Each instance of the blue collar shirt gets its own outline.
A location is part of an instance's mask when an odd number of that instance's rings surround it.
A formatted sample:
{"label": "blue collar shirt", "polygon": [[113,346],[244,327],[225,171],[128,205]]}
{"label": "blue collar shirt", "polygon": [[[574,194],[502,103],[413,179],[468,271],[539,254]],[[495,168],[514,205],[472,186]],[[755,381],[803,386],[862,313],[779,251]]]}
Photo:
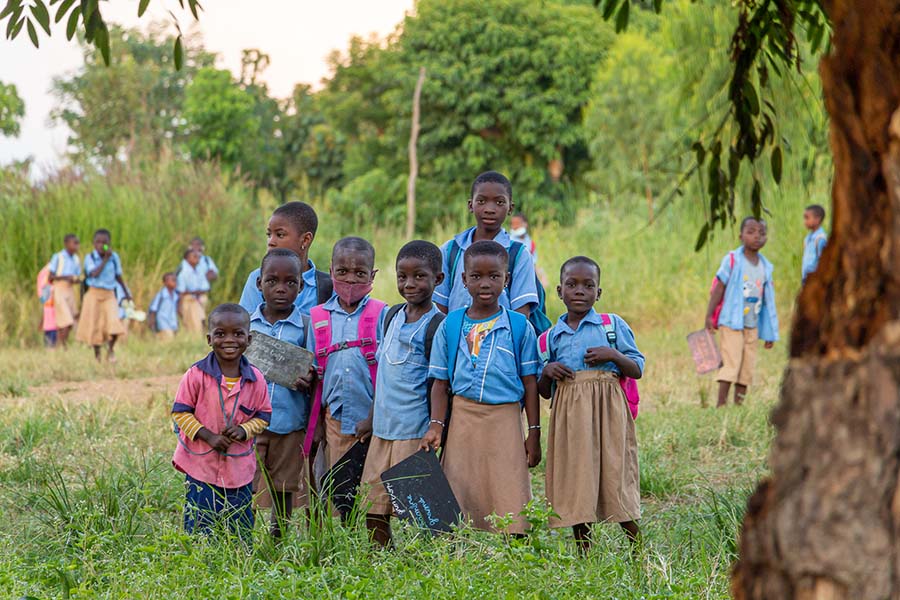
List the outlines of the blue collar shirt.
{"label": "blue collar shirt", "polygon": [[185,267],[180,269],[177,276],[176,290],[181,294],[190,293],[207,293],[210,288],[209,282],[206,276],[206,270],[201,267],[200,262],[195,268],[188,264]]}
{"label": "blue collar shirt", "polygon": [[[614,372],[621,375],[620,369],[612,361],[600,365],[588,366],[584,361],[585,354],[589,348],[602,347],[611,347],[599,313],[591,309],[574,330],[568,325],[567,314],[562,315],[548,334],[549,362],[559,362],[574,371],[597,370]],[[635,362],[643,374],[646,357],[637,348],[632,330],[622,318],[614,314],[610,314],[611,327],[616,337],[615,349]]]}
{"label": "blue collar shirt", "polygon": [[80,260],[77,254],[73,255],[70,254],[64,249],[53,255],[50,262],[50,273],[55,276],[60,277],[77,277],[81,275],[81,267]]}
{"label": "blue collar shirt", "polygon": [[[716,276],[726,287],[719,319],[719,324],[728,328],[739,331],[744,329],[744,301],[742,280],[746,259],[742,245],[732,252],[735,261],[732,268],[730,255],[724,256]],[[760,253],[759,259],[764,267],[766,280],[763,289],[762,306],[758,315],[758,336],[761,340],[774,342],[779,339],[779,326],[776,307],[774,286],[772,280],[774,266]]]}
{"label": "blue collar shirt", "polygon": [[[302,274],[302,287],[294,303],[304,316],[308,316],[311,308],[319,304],[316,277],[316,268],[311,259],[308,263],[309,268]],[[243,289],[239,303],[248,313],[253,314],[257,307],[264,302],[262,294],[257,287],[257,280],[260,276],[261,270],[258,268],[250,273]]]}
{"label": "blue collar shirt", "polygon": [[[109,290],[115,290],[117,286],[117,277],[122,277],[122,269],[119,255],[114,251],[103,269],[96,277],[87,276],[86,284],[91,287]],[[84,257],[84,268],[87,275],[93,271],[104,261],[96,250]]]}
{"label": "blue collar shirt", "polygon": [[177,305],[179,297],[178,292],[174,290],[170,291],[164,286],[155,296],[149,307],[149,312],[156,314],[155,319],[157,330],[161,331],[165,330],[178,331]]}
{"label": "blue collar shirt", "polygon": [[809,233],[804,240],[804,247],[802,259],[802,280],[805,281],[808,276],[816,270],[823,251],[827,243],[827,235],[823,227],[819,227],[816,231]]}

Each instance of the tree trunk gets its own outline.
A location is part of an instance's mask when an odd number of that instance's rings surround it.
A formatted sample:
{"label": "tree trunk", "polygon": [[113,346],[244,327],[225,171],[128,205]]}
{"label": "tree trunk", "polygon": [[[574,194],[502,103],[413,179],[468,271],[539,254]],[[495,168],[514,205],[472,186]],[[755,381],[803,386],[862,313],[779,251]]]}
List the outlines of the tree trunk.
{"label": "tree trunk", "polygon": [[771,599],[900,598],[900,375],[900,70],[900,0],[823,0],[824,7],[833,25],[833,50],[820,66],[826,105],[831,118],[831,145],[834,157],[833,232],[816,273],[810,277],[800,295],[793,325],[789,363],[782,387],[781,402],[771,417],[777,433],[769,457],[771,477],[761,482],[748,503],[732,585],[735,598]]}
{"label": "tree trunk", "polygon": [[417,149],[417,142],[420,126],[420,99],[426,73],[425,67],[420,67],[419,73],[414,92],[412,110],[412,117],[410,138],[408,147],[410,172],[408,180],[407,195],[407,208],[406,239],[411,241],[415,232],[416,208],[416,200],[415,193],[418,170]]}

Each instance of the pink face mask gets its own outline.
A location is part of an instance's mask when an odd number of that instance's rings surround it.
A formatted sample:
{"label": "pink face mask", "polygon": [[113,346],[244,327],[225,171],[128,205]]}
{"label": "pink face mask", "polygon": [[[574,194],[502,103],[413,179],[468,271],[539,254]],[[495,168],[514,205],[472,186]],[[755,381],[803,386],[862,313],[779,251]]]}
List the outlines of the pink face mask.
{"label": "pink face mask", "polygon": [[349,283],[340,281],[335,278],[332,272],[332,279],[334,292],[344,303],[352,305],[357,303],[362,300],[365,296],[371,292],[373,288],[373,282],[361,283]]}

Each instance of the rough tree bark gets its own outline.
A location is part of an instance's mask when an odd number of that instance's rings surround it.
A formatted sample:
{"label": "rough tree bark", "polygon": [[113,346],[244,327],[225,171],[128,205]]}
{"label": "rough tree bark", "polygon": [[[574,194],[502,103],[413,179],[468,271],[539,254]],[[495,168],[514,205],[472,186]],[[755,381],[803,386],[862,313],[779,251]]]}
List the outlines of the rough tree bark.
{"label": "rough tree bark", "polygon": [[749,502],[740,541],[740,556],[731,582],[736,599],[900,598],[900,375],[900,97],[900,0],[823,0],[823,5],[833,24],[833,51],[820,64],[826,106],[831,118],[831,145],[834,157],[833,232],[819,268],[800,294],[792,332],[791,358],[782,386],[782,401],[771,417],[777,433],[769,457],[771,477],[761,482]]}
{"label": "rough tree bark", "polygon": [[407,189],[407,208],[406,239],[411,241],[415,232],[416,210],[416,181],[418,173],[417,142],[420,129],[420,98],[426,74],[426,68],[421,66],[415,88],[413,97],[410,138],[408,147],[410,171]]}

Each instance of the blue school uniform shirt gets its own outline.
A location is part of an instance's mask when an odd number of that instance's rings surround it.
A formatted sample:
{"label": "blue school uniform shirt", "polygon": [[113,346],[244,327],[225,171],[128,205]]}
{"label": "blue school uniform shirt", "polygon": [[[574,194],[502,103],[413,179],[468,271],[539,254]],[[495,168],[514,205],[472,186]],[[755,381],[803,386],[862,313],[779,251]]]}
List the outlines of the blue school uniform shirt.
{"label": "blue school uniform shirt", "polygon": [[[327,368],[323,377],[323,393],[322,404],[330,409],[333,418],[341,422],[341,434],[350,435],[355,434],[357,422],[368,418],[374,397],[374,388],[370,373],[369,366],[358,346],[332,352],[328,358]],[[331,314],[332,344],[358,339],[358,325],[364,308],[370,300],[369,296],[365,297],[351,315],[341,307],[336,294],[322,306]],[[376,330],[376,343],[381,345],[384,316],[389,307],[385,306],[380,314]],[[315,335],[311,333],[308,337],[307,348],[315,354],[316,350]],[[314,362],[318,368],[319,362],[317,357]]]}
{"label": "blue school uniform shirt", "polygon": [[[267,388],[272,406],[272,415],[268,430],[277,434],[286,434],[307,428],[310,404],[308,394],[293,390],[268,381]],[[306,347],[309,328],[299,310],[295,307],[292,313],[285,319],[271,323],[262,315],[263,303],[251,315],[251,332],[258,332],[300,347]]]}
{"label": "blue school uniform shirt", "polygon": [[823,227],[819,227],[816,231],[809,233],[804,240],[804,249],[802,259],[802,279],[804,282],[806,278],[817,269],[818,263],[822,253],[827,243],[827,235]]}
{"label": "blue school uniform shirt", "polygon": [[119,255],[113,251],[111,256],[102,270],[97,277],[91,277],[90,273],[94,271],[101,263],[103,259],[98,252],[94,250],[84,258],[84,268],[87,275],[86,284],[91,287],[109,290],[115,290],[117,286],[117,281],[116,277],[122,277],[122,269]]}
{"label": "blue school uniform shirt", "polygon": [[64,249],[52,256],[50,263],[50,268],[49,272],[55,276],[62,277],[81,276],[81,265],[78,255],[71,255]]}
{"label": "blue school uniform shirt", "polygon": [[[218,275],[219,271],[213,260],[206,255],[202,255],[196,267],[196,272],[202,275],[202,282],[197,282],[197,289],[193,291],[209,292],[210,288],[210,283],[206,276],[208,271],[212,271]],[[183,258],[176,273],[178,277],[184,270],[194,270],[194,268]]]}
{"label": "blue school uniform shirt", "polygon": [[[471,305],[472,299],[462,280],[462,274],[464,270],[463,254],[472,243],[473,236],[476,228],[472,227],[454,237],[461,249],[458,258],[453,281],[450,281],[451,266],[448,262],[449,249],[453,240],[448,241],[441,247],[443,271],[446,279],[434,290],[434,301],[439,305],[447,307],[448,312]],[[539,301],[535,280],[535,273],[533,260],[526,247],[517,256],[509,288],[504,288],[499,299],[500,306],[514,310],[527,305],[535,307]],[[493,240],[508,250],[512,242],[505,229],[501,229]]]}
{"label": "blue school uniform shirt", "polygon": [[425,357],[425,338],[429,323],[439,310],[433,305],[431,310],[413,323],[407,323],[405,309],[398,312],[393,318],[377,351],[378,365],[373,420],[373,434],[384,440],[407,440],[423,437],[428,430],[430,419],[430,409],[427,393],[428,363]]}
{"label": "blue school uniform shirt", "polygon": [[[319,304],[316,279],[316,267],[310,259],[308,263],[309,268],[302,275],[303,286],[294,303],[303,315],[309,315],[311,308]],[[264,302],[262,294],[257,287],[257,280],[260,276],[261,271],[258,267],[249,275],[242,292],[239,304],[251,314],[255,311],[258,306]]]}
{"label": "blue school uniform shirt", "polygon": [[[584,361],[585,354],[589,348],[600,347],[611,347],[599,313],[592,308],[573,331],[567,321],[567,314],[562,315],[548,334],[548,343],[549,357],[543,366],[550,362],[559,362],[575,372],[591,370],[609,371],[622,375],[619,367],[612,362],[589,366]],[[615,349],[635,362],[643,374],[646,359],[636,346],[633,332],[627,323],[618,315],[610,314],[611,326],[616,335]]]}
{"label": "blue school uniform shirt", "polygon": [[165,286],[156,294],[149,307],[149,312],[157,314],[155,318],[157,330],[163,330],[178,331],[177,305],[179,296],[178,292],[174,290],[170,292]]}
{"label": "blue school uniform shirt", "polygon": [[521,348],[515,351],[509,317],[506,310],[502,310],[495,324],[483,339],[478,356],[474,363],[465,337],[460,333],[454,373],[449,374],[448,345],[445,319],[438,328],[434,338],[428,375],[434,379],[449,381],[452,393],[483,404],[502,404],[519,402],[525,393],[521,377],[538,374],[540,366],[535,333],[530,326],[525,325]]}
{"label": "blue school uniform shirt", "polygon": [[[731,259],[728,254],[723,259],[716,276],[726,287],[719,319],[719,324],[734,330],[743,330],[745,326],[745,305],[743,279],[746,262],[742,245],[731,253],[734,258],[734,267],[731,266]],[[773,265],[760,253],[759,258],[765,270],[765,282],[763,287],[762,306],[757,314],[758,320],[758,336],[761,340],[773,342],[779,340],[779,327],[776,308],[774,286],[772,281]]]}
{"label": "blue school uniform shirt", "polygon": [[204,293],[208,292],[210,288],[209,283],[206,277],[206,270],[202,269],[199,262],[196,268],[189,265],[179,270],[176,281],[176,289],[180,294],[191,293]]}

